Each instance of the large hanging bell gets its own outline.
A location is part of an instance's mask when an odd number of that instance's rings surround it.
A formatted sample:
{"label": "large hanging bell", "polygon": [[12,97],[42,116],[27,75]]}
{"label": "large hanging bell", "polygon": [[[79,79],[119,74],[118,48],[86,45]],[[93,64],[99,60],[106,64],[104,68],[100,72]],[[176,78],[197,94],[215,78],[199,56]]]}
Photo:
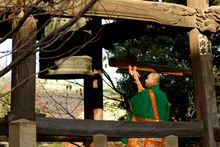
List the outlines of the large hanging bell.
{"label": "large hanging bell", "polygon": [[[84,78],[93,75],[92,69],[94,65],[92,60],[94,52],[93,53],[94,48],[97,48],[97,45],[93,45],[87,42],[92,38],[90,31],[84,31],[87,30],[92,30],[92,26],[90,20],[81,18],[79,22],[68,30],[61,33],[56,34],[48,40],[48,44],[40,48],[39,57],[39,72],[38,77],[45,79],[75,79]],[[46,36],[52,31],[70,21],[70,19],[55,18],[51,22],[45,29],[44,35]]]}
{"label": "large hanging bell", "polygon": [[40,78],[53,79],[77,79],[84,78],[88,76],[92,76],[93,75],[92,68],[92,59],[90,56],[84,55],[82,56],[71,56],[63,58],[60,59],[55,61],[54,65],[50,68],[48,69],[47,73],[42,74],[39,76]]}

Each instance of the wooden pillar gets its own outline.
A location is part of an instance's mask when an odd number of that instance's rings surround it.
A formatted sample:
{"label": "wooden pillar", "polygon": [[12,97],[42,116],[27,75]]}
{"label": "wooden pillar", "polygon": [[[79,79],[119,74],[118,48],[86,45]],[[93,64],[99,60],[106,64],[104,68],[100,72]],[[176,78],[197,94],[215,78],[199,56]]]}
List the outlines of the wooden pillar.
{"label": "wooden pillar", "polygon": [[[92,57],[92,63],[94,76],[93,77],[89,77],[84,79],[84,118],[87,119],[93,119],[98,120],[103,119],[103,91],[102,72],[102,47],[100,46],[95,46],[89,46],[92,47],[87,50],[89,55]],[[99,31],[99,27],[101,24],[101,20],[99,19],[94,19],[93,23],[93,33],[95,37],[95,34]]]}
{"label": "wooden pillar", "polygon": [[[217,114],[217,107],[214,83],[213,69],[212,60],[211,44],[207,37],[203,35],[195,28],[190,31],[189,37],[190,43],[190,47],[192,62],[192,69],[195,92],[195,93],[197,113],[197,119],[203,121],[204,127],[204,134],[205,136],[201,139],[201,143],[200,143],[202,147],[214,147],[218,146],[218,144],[214,139],[214,135],[213,128],[219,128],[219,126]],[[201,10],[205,10],[208,6],[209,5],[207,0],[188,0],[187,5],[193,8],[196,8]]]}
{"label": "wooden pillar", "polygon": [[95,76],[85,78],[84,81],[84,118],[87,119],[102,120],[103,118],[103,93],[102,74],[101,70],[93,69],[94,75]]}
{"label": "wooden pillar", "polygon": [[[97,102],[94,106],[94,108],[93,112],[94,116],[93,119],[96,120],[103,120],[103,88],[102,71],[102,46],[96,45],[94,45],[93,49],[94,49],[90,54],[92,55],[93,61],[92,60],[94,76],[93,83],[93,84],[94,100],[95,98]],[[94,34],[99,34],[98,36],[101,35],[99,32],[102,27],[101,26],[101,19],[99,18],[100,19],[95,19],[94,24]]]}
{"label": "wooden pillar", "polygon": [[[89,55],[92,57],[92,65],[94,76],[85,78],[84,81],[84,118],[87,119],[102,120],[103,118],[103,90],[102,71],[102,47],[98,46],[90,46],[92,47],[87,50]],[[101,20],[99,19],[95,19],[93,22],[93,34],[96,34],[100,25],[101,24]],[[93,146],[92,139],[90,136],[85,143],[85,146]]]}
{"label": "wooden pillar", "polygon": [[[87,119],[102,120],[103,118],[103,90],[102,71],[100,65],[101,67],[102,63],[102,50],[97,48],[93,50],[96,55],[97,56],[92,56],[93,58],[93,67],[94,76],[85,78],[84,81],[84,118]],[[92,142],[92,138],[89,137],[84,145],[87,146]],[[98,64],[99,66],[97,66]]]}
{"label": "wooden pillar", "polygon": [[92,86],[94,94],[93,97],[96,102],[96,104],[94,106],[93,115],[94,113],[93,119],[96,120],[103,120],[103,88],[102,77],[102,73],[101,69],[97,70],[98,69],[93,69],[94,73],[93,86]]}
{"label": "wooden pillar", "polygon": [[91,104],[93,103],[92,94],[92,77],[88,77],[84,79],[84,119],[93,119],[93,106]]}
{"label": "wooden pillar", "polygon": [[98,134],[93,136],[94,147],[107,147],[108,146],[107,141],[108,143],[107,136],[103,134]]}
{"label": "wooden pillar", "polygon": [[[12,75],[11,86],[13,90],[11,94],[11,115],[10,119],[14,119],[13,120],[17,119],[26,118],[24,119],[34,120],[35,116],[35,110],[34,106],[35,102],[35,98],[36,68],[36,58],[35,54],[32,54],[32,55],[28,57],[22,61],[16,66],[12,69]],[[36,41],[36,22],[34,18],[33,17],[29,17],[21,28],[13,36],[13,51],[12,60],[14,60],[24,54],[30,51],[29,47],[33,45]],[[18,21],[19,20],[14,20],[13,23],[13,28],[17,25]],[[21,13],[17,16],[19,17],[23,17],[23,12],[19,12]]]}
{"label": "wooden pillar", "polygon": [[[13,89],[11,95],[11,111],[9,114],[8,118],[11,123],[9,125],[9,131],[13,131],[13,134],[18,134],[16,135],[10,135],[8,139],[14,142],[10,144],[10,147],[24,147],[22,144],[29,141],[29,147],[36,147],[36,131],[32,131],[32,133],[28,132],[26,127],[22,127],[27,123],[19,122],[17,126],[17,129],[13,129],[15,124],[12,122],[21,119],[25,119],[34,123],[30,124],[35,124],[34,119],[35,121],[35,95],[36,65],[36,59],[35,54],[33,54],[26,58],[17,65],[18,66],[13,67],[12,72],[11,88]],[[36,21],[31,15],[25,22],[21,28],[13,35],[13,51],[12,60],[15,60],[27,52],[31,50],[30,46],[32,46],[36,41]],[[20,19],[15,19],[12,24],[12,28],[16,27]],[[22,10],[15,18],[21,18],[25,15]],[[36,125],[31,125],[31,130],[36,130]],[[35,139],[30,140],[30,138],[35,138]],[[22,131],[22,135],[18,136],[21,133]]]}

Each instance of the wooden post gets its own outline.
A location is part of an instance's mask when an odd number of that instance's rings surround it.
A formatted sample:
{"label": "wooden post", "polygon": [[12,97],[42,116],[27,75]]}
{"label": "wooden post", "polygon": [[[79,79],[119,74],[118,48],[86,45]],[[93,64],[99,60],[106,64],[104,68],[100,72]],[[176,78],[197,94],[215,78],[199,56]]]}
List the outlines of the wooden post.
{"label": "wooden post", "polygon": [[108,145],[107,144],[108,140],[107,142],[107,136],[103,134],[98,134],[93,136],[94,147],[107,147]]}
{"label": "wooden post", "polygon": [[92,102],[93,104],[93,100],[91,94],[92,96],[92,77],[88,77],[84,79],[84,119],[93,119],[93,108],[91,104]]}
{"label": "wooden post", "polygon": [[36,135],[35,137],[36,131],[36,124],[35,122],[24,119],[18,119],[20,120],[13,121],[10,123],[9,132],[9,143],[10,147],[36,147]]}
{"label": "wooden post", "polygon": [[[90,46],[92,47],[88,49],[87,52],[92,58],[92,63],[94,75],[93,77],[89,77],[84,79],[84,118],[87,119],[97,119],[95,120],[101,119],[104,117],[102,116],[103,110],[103,93],[102,74],[102,50],[101,46],[99,46],[93,45],[95,46]],[[99,27],[101,23],[101,20],[99,19],[95,19],[93,22],[93,27],[94,25],[93,32],[91,33],[96,34],[97,31],[98,32]]]}
{"label": "wooden post", "polygon": [[[101,73],[101,69],[96,66],[95,67],[93,66],[94,70],[93,69],[94,75],[93,77],[88,77],[84,79],[84,118],[87,119],[102,120],[103,118],[103,87]],[[102,50],[95,49],[93,50],[96,54],[96,56],[91,56],[93,57],[93,65],[95,64],[96,65],[102,65]],[[91,138],[87,138],[87,143],[86,141],[85,146],[89,146],[88,145],[92,140]],[[94,62],[98,62],[100,64],[94,63]],[[96,69],[98,68],[99,70]]]}
{"label": "wooden post", "polygon": [[178,147],[178,137],[174,135],[168,135],[170,136],[166,136],[165,139],[165,147]]}
{"label": "wooden post", "polygon": [[96,101],[96,105],[94,105],[94,111],[93,109],[94,118],[92,119],[97,120],[103,120],[103,90],[102,77],[101,73],[102,75],[101,69],[99,70],[94,69],[94,77],[93,84],[94,100]]}
{"label": "wooden post", "polygon": [[[102,74],[102,48],[99,46],[94,45],[89,48],[87,53],[92,57],[92,63],[94,75],[93,77],[88,77],[84,79],[84,118],[87,119],[102,120],[103,118],[103,93]],[[99,28],[101,21],[100,19],[95,19],[93,23],[94,28],[92,33],[96,34],[97,28]],[[85,146],[87,146],[92,142],[92,138],[87,138],[87,143],[86,141]]]}
{"label": "wooden post", "polygon": [[[36,58],[35,54],[32,54],[32,55],[28,57],[22,61],[16,66],[12,69],[12,74],[11,87],[13,90],[11,94],[11,110],[10,117],[9,115],[10,120],[14,120],[24,118],[30,120],[34,120],[35,116],[35,110],[34,106],[35,102],[35,83],[36,77],[35,79],[36,69]],[[34,18],[33,17],[29,17],[24,24],[14,36],[13,34],[13,50],[12,61],[27,52],[31,50],[28,48],[36,42],[36,22]],[[13,24],[13,28],[17,25],[18,21],[14,19]],[[21,13],[16,17],[21,17],[23,16],[23,12],[19,12]]]}
{"label": "wooden post", "polygon": [[[93,119],[96,120],[103,120],[103,89],[102,72],[102,46],[93,45],[93,50],[90,50],[90,53],[93,59],[93,63],[92,61],[93,67],[94,76],[93,83],[93,94],[94,92],[93,98],[96,102],[94,104],[94,108],[93,112],[94,116]],[[93,32],[95,34],[99,34],[99,32],[101,28],[101,19],[99,18],[100,19],[95,19],[93,23],[94,27]],[[97,27],[98,26],[100,27]]]}
{"label": "wooden post", "polygon": [[[84,118],[87,119],[102,120],[103,118],[103,86],[102,82],[101,69],[99,70],[94,69],[93,72],[94,72],[94,76],[92,77],[88,77],[84,79],[84,113]],[[102,52],[101,49],[99,52],[103,53]],[[95,60],[97,60],[96,58]]]}
{"label": "wooden post", "polygon": [[[12,70],[12,76],[11,85],[12,89],[11,98],[11,111],[9,114],[8,118],[11,123],[9,125],[9,131],[14,132],[9,137],[10,142],[9,143],[11,147],[26,147],[22,145],[27,142],[29,142],[29,144],[25,146],[32,147],[36,147],[36,131],[31,133],[31,137],[29,132],[26,127],[22,127],[27,123],[25,122],[21,122],[17,125],[17,129],[13,129],[15,125],[12,121],[21,119],[25,119],[32,122],[29,126],[31,130],[36,130],[36,126],[34,121],[35,119],[35,88],[36,60],[35,53],[22,61],[16,66]],[[36,21],[31,15],[25,22],[21,28],[13,35],[13,50],[12,61],[15,60],[22,55],[31,50],[30,46],[36,42]],[[18,19],[13,20],[12,27],[15,28],[20,20]],[[14,18],[20,18],[24,16],[24,12],[22,11]],[[21,133],[22,131],[22,135],[18,135]]]}
{"label": "wooden post", "polygon": [[[217,115],[216,98],[214,85],[213,68],[212,61],[211,44],[207,37],[203,35],[195,28],[190,31],[189,37],[190,43],[190,47],[192,62],[192,68],[193,78],[195,90],[196,105],[197,111],[197,116],[198,120],[202,120],[203,122],[204,128],[204,132],[205,136],[201,139],[201,146],[206,147],[214,147],[218,146],[218,144],[214,139],[214,135],[213,128],[219,128],[219,124]],[[207,1],[208,0],[188,0],[187,3],[188,6],[202,10],[205,10],[208,6],[209,5]]]}

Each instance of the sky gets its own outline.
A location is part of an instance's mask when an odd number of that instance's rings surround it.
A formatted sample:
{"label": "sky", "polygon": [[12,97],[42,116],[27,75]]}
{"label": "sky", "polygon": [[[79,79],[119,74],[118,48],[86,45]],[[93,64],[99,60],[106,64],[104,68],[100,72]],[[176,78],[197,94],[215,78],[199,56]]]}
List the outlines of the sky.
{"label": "sky", "polygon": [[8,56],[6,55],[10,54],[12,46],[12,41],[11,39],[7,39],[7,40],[0,44],[0,66],[2,69],[2,66],[5,66],[9,64],[11,60],[11,56],[10,55]]}
{"label": "sky", "polygon": [[[1,70],[8,65],[11,61],[11,55],[12,41],[11,39],[7,39],[7,40],[0,44],[0,70]],[[5,76],[9,76],[11,73],[12,72],[7,72],[9,73],[5,74]]]}

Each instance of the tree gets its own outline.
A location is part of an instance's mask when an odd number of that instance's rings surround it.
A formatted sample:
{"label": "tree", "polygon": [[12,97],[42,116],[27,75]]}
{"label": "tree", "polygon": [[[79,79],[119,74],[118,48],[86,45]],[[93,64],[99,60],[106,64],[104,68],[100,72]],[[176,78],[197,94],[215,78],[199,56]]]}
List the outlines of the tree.
{"label": "tree", "polygon": [[[167,27],[167,31],[162,31],[158,29],[152,34],[148,32],[142,36],[127,40],[124,42],[115,44],[115,50],[109,50],[109,56],[114,58],[130,60],[131,65],[134,60],[140,63],[151,63],[159,65],[167,65],[171,67],[191,68],[191,64],[188,40],[188,35],[187,30],[175,30],[175,28],[171,28]],[[192,81],[192,77],[182,77],[167,75],[162,75],[161,84],[163,90],[166,91],[169,100],[171,104],[171,112],[170,121],[189,121],[195,119],[196,113],[195,107]],[[118,81],[118,89],[127,96],[125,98],[124,104],[126,104],[128,99],[132,97],[137,90],[133,80],[128,74],[128,71],[124,69],[118,69],[118,72],[122,74],[123,77]],[[215,67],[216,83],[216,89],[218,104],[219,109],[219,68],[220,67],[219,60],[219,42],[217,42],[220,34],[216,34],[212,36],[213,50],[213,63]],[[191,146],[197,144],[195,140],[186,140],[180,140],[180,146]],[[142,72],[140,71],[142,81],[145,79],[148,73]],[[129,106],[126,107],[128,110]],[[136,57],[136,59],[133,58]]]}
{"label": "tree", "polygon": [[[55,29],[45,36],[45,35],[41,34],[44,29],[44,28],[55,16],[53,15],[48,17],[48,13],[44,11],[42,11],[43,8],[50,9],[51,5],[55,7],[58,6],[59,8],[59,2],[54,3],[50,3],[53,1],[47,1],[39,0],[34,3],[28,3],[25,7],[28,9],[25,11],[23,11],[22,8],[25,5],[23,3],[20,5],[16,5],[13,3],[5,3],[6,7],[2,10],[4,13],[0,16],[3,18],[2,23],[1,21],[2,25],[10,25],[14,19],[18,16],[14,15],[17,13],[16,11],[11,11],[11,10],[7,8],[7,5],[13,5],[18,8],[17,9],[18,11],[19,12],[23,14],[23,16],[19,16],[20,19],[17,25],[4,35],[0,41],[0,43],[4,42],[5,40],[9,38],[21,28],[21,27],[27,20],[29,16],[33,16],[36,18],[41,15],[44,16],[40,21],[43,20],[43,21],[38,31],[39,31],[38,35],[41,35],[40,39],[30,47],[29,51],[24,54],[15,60],[3,69],[0,72],[0,77],[7,73],[12,67],[16,65],[21,61],[32,54],[34,54],[42,49],[41,47],[46,45],[49,46],[53,44],[55,39],[56,40],[63,37],[65,33],[65,31],[69,30],[79,19],[95,2],[95,0],[93,0],[87,5],[83,8],[79,12],[74,18]],[[59,34],[59,37],[54,35]],[[30,36],[31,39],[34,36]],[[37,6],[38,5],[37,9],[35,6]],[[57,10],[59,11],[58,7]],[[22,48],[22,46],[19,47]],[[33,48],[32,50],[30,49]]]}
{"label": "tree", "polygon": [[[46,48],[52,46],[58,40],[62,40],[70,29],[85,13],[90,8],[91,8],[96,1],[92,0],[86,5],[73,17],[69,20],[64,22],[61,26],[56,26],[55,29],[47,34],[42,33],[46,25],[56,17],[65,16],[64,9],[60,5],[59,1],[53,1],[39,0],[34,3],[22,3],[6,5],[3,8],[1,15],[2,20],[0,24],[4,26],[10,25],[15,21],[17,17],[21,17],[18,22],[8,33],[3,32],[4,36],[1,37],[0,43],[9,38],[17,32],[22,25],[26,23],[31,16],[38,20],[38,41],[29,46],[27,52],[23,54],[7,66],[0,71],[0,77],[2,76],[23,60],[32,54],[35,54],[36,52],[45,50],[51,53],[51,50],[46,50]],[[185,30],[178,30],[175,28],[170,28],[166,26],[160,27],[156,26],[150,34],[151,35],[146,35],[127,40],[122,43],[115,43],[116,51],[109,51],[109,54],[114,57],[123,58],[127,59],[128,57],[135,56],[137,57],[138,62],[144,62],[171,66],[175,67],[190,68],[190,59],[188,43],[188,35]],[[190,77],[185,78],[175,77],[167,75],[163,75],[162,80],[163,89],[168,93],[170,102],[172,103],[172,117],[169,119],[176,120],[188,120],[193,119],[194,115],[193,111],[194,105],[192,97],[192,80]],[[123,78],[118,81],[119,85],[115,90],[121,94],[126,105],[125,105],[128,109],[127,100],[133,96],[135,91],[134,85],[126,70],[117,70],[122,73]],[[219,49],[218,51],[219,43],[217,42],[220,34],[217,34],[209,37],[213,37],[213,61],[216,66],[217,71],[219,67]],[[68,48],[69,52],[65,52],[63,56],[72,55],[81,49],[86,44],[93,41],[94,38],[90,38],[87,42],[76,47]],[[171,2],[185,5],[187,1],[179,0],[164,0],[164,2]],[[76,5],[73,5],[75,1],[68,1],[64,8],[70,9]],[[210,5],[218,4],[220,0],[214,0],[210,1]],[[13,52],[17,52],[19,48],[25,47],[23,43],[22,45],[15,48]],[[17,84],[12,90],[22,85],[25,81]],[[63,44],[62,44],[53,49],[57,50],[63,47]],[[87,36],[90,36],[90,30],[85,30]],[[70,32],[69,36],[75,35],[75,31]],[[142,73],[142,78],[146,77],[147,73]],[[189,109],[190,108],[191,115],[186,115]],[[179,105],[178,101],[184,102]],[[71,39],[68,36],[66,40]],[[51,66],[47,68],[55,68]],[[31,39],[34,36],[30,36]],[[178,91],[175,89],[181,89]],[[52,58],[57,58],[53,56]],[[217,75],[216,79],[218,79]],[[26,80],[28,80],[28,76]]]}
{"label": "tree", "polygon": [[[75,26],[73,26],[81,17],[96,1],[92,0],[83,7],[80,6],[81,9],[79,11],[76,15],[61,25],[56,26],[56,28],[49,32],[49,30],[45,36],[45,26],[55,18],[59,18],[52,13],[46,12],[49,8],[50,10],[53,6],[53,11],[57,10],[61,12],[59,4],[61,3],[57,2],[48,1],[40,0],[35,1],[26,1],[25,5],[23,1],[18,1],[18,3],[10,1],[5,1],[2,3],[3,7],[1,7],[1,20],[0,25],[7,30],[1,30],[1,36],[0,43],[4,42],[7,39],[11,38],[12,36],[17,38],[13,40],[13,51],[9,52],[8,50],[4,56],[8,56],[12,55],[17,54],[17,58],[0,70],[0,78],[4,75],[14,67],[32,55],[35,55],[36,53],[45,49],[45,46],[49,46],[53,44],[55,40],[61,39],[65,34],[69,30]],[[29,80],[34,77],[39,73],[34,73],[28,77],[27,77],[12,87],[9,93],[13,91]],[[30,34],[29,39],[25,40],[25,42],[15,35],[20,31],[25,31],[29,30]],[[33,33],[27,28],[31,26],[23,27],[30,22],[30,20],[37,22],[37,28],[33,28]],[[36,33],[34,31],[37,29],[37,40],[34,40],[34,42],[29,42],[36,37]],[[74,3],[74,1],[69,1],[69,3]],[[26,47],[28,43],[28,48]],[[80,48],[78,46],[78,51]],[[25,36],[25,33],[22,35]],[[55,34],[59,34],[58,36]],[[44,71],[39,71],[42,72]]]}

